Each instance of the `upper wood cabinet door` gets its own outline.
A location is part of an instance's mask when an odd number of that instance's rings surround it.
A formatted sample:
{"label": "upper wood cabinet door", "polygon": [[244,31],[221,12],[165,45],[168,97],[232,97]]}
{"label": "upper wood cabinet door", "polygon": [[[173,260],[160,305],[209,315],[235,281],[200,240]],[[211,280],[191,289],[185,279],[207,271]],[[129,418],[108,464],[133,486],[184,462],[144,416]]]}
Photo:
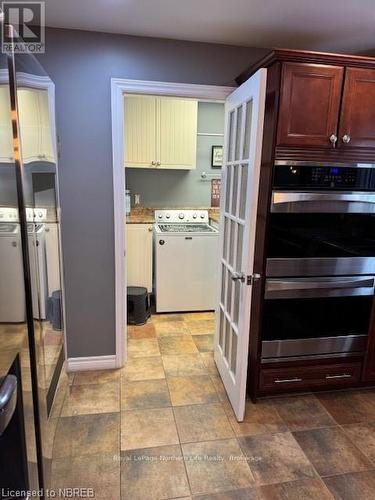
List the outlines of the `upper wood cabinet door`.
{"label": "upper wood cabinet door", "polygon": [[278,145],[293,146],[312,146],[332,148],[335,144],[330,140],[330,136],[337,136],[338,121],[343,75],[343,67],[297,63],[284,63],[282,73],[281,96],[279,115],[279,120],[277,141]]}
{"label": "upper wood cabinet door", "polygon": [[361,147],[375,147],[375,69],[347,68],[346,72],[343,97],[343,102],[340,123],[338,144],[340,148]]}
{"label": "upper wood cabinet door", "polygon": [[159,98],[160,142],[159,159],[161,168],[182,169],[196,169],[197,128],[198,104],[197,100],[187,99],[166,98]]}
{"label": "upper wood cabinet door", "polygon": [[150,168],[156,167],[157,155],[157,98],[153,96],[133,95],[125,95],[124,102],[124,163],[126,167]]}

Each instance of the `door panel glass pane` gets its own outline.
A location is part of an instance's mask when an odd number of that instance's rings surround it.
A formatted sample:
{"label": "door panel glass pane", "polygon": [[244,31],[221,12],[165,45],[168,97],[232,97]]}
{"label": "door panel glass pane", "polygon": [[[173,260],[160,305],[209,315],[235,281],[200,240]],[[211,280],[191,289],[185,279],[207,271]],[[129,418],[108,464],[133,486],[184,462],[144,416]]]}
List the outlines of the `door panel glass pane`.
{"label": "door panel glass pane", "polygon": [[232,294],[233,281],[231,278],[231,274],[228,270],[227,279],[227,291],[226,306],[226,310],[231,316],[231,312]]}
{"label": "door panel glass pane", "polygon": [[219,327],[219,344],[222,349],[223,349],[224,343],[224,330],[225,326],[224,319],[224,315],[222,309],[220,309],[220,316],[219,322],[220,320]]}
{"label": "door panel glass pane", "polygon": [[226,190],[225,207],[225,211],[228,212],[229,212],[230,208],[231,192],[231,185],[232,167],[230,166],[227,167],[226,186]]}
{"label": "door panel glass pane", "polygon": [[230,367],[233,374],[236,374],[237,353],[237,336],[234,330],[232,328],[231,331],[231,350]]}
{"label": "door panel glass pane", "polygon": [[233,184],[231,192],[232,194],[232,204],[231,213],[233,216],[237,216],[237,207],[238,191],[238,187],[239,171],[240,167],[239,165],[235,165],[232,167],[233,171]]}
{"label": "door panel glass pane", "polygon": [[248,160],[250,152],[251,132],[251,126],[253,110],[253,101],[251,100],[246,103],[245,124],[244,137],[243,158]]}
{"label": "door panel glass pane", "polygon": [[237,272],[241,272],[242,270],[242,262],[243,242],[243,238],[244,226],[240,224],[238,224],[237,231],[237,249],[236,264],[235,268]]}
{"label": "door panel glass pane", "polygon": [[227,154],[227,161],[231,161],[233,157],[233,142],[234,124],[235,110],[231,110],[229,117],[229,130]]}
{"label": "door panel glass pane", "polygon": [[225,267],[222,263],[222,274],[221,293],[221,302],[224,306],[225,300],[225,292],[226,280],[226,276],[227,272]]}
{"label": "door panel glass pane", "polygon": [[227,253],[229,237],[230,224],[230,220],[225,216],[224,217],[224,229],[223,248],[223,256],[224,260],[227,260],[228,253]]}
{"label": "door panel glass pane", "polygon": [[229,245],[229,265],[234,268],[234,257],[235,251],[236,233],[236,224],[235,222],[231,220],[231,224],[230,239],[228,243]]}
{"label": "door panel glass pane", "polygon": [[224,355],[227,360],[229,359],[230,347],[230,336],[231,334],[230,329],[231,329],[229,321],[226,318],[225,321],[225,330],[224,349]]}
{"label": "door panel glass pane", "polygon": [[241,135],[242,127],[242,106],[238,108],[237,109],[237,116],[236,129],[235,150],[235,159],[237,162],[240,158],[240,151],[241,139],[242,133]]}
{"label": "door panel glass pane", "polygon": [[233,315],[232,319],[235,325],[238,326],[239,316],[239,311],[241,292],[241,283],[237,280],[234,285],[233,309]]}
{"label": "door panel glass pane", "polygon": [[239,212],[239,216],[241,219],[245,219],[246,211],[247,191],[248,169],[249,167],[246,165],[242,165],[241,168],[241,184],[240,191]]}

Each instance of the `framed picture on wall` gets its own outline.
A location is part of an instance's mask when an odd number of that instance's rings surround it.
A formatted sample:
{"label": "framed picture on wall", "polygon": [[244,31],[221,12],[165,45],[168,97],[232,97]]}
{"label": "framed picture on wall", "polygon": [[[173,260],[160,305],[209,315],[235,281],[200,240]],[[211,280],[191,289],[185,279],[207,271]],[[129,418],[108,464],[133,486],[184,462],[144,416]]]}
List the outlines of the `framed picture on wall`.
{"label": "framed picture on wall", "polygon": [[222,168],[223,162],[223,146],[221,145],[213,145],[212,148],[211,167],[214,168]]}

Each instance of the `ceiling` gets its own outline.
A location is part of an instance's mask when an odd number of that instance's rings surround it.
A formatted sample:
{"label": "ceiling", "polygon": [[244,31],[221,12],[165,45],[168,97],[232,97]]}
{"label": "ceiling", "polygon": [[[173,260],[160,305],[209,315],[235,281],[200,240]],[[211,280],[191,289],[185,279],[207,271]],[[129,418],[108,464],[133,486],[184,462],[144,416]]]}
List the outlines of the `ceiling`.
{"label": "ceiling", "polygon": [[259,47],[278,47],[356,53],[367,53],[375,50],[375,0],[195,0],[46,0],[46,25],[52,27],[67,28],[155,37]]}

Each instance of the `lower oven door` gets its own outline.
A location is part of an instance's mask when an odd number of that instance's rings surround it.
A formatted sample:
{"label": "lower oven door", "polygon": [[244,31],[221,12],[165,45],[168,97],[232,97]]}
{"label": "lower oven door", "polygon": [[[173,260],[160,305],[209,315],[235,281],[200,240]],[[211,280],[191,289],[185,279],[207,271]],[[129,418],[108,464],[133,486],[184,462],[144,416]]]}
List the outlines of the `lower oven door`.
{"label": "lower oven door", "polygon": [[262,330],[262,360],[268,360],[284,358],[291,359],[296,357],[335,356],[364,352],[366,345],[375,284],[374,276],[346,276],[338,277],[267,279],[266,283]]}

